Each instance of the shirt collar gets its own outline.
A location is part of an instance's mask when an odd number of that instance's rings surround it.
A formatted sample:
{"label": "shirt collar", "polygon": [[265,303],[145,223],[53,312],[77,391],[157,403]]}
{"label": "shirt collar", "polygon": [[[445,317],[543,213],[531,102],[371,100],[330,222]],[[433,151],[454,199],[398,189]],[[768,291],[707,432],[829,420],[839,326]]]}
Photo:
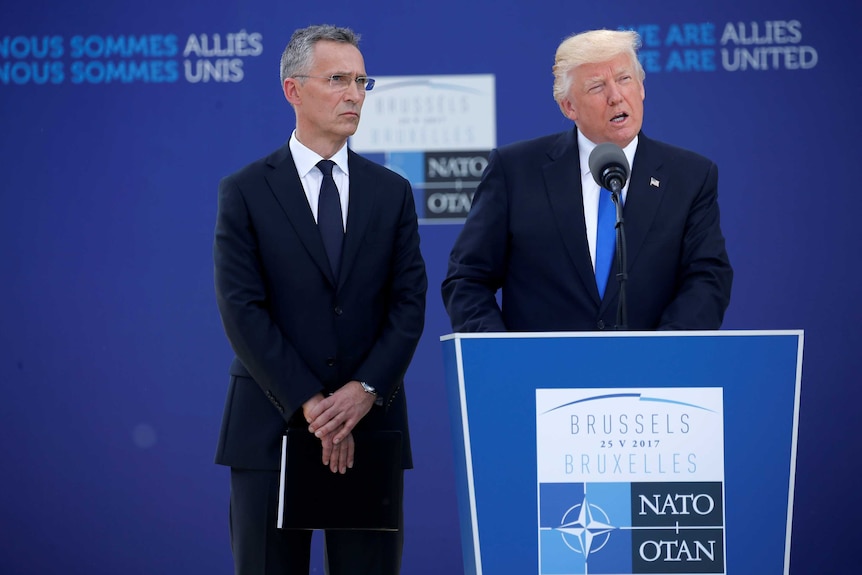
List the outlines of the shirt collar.
{"label": "shirt collar", "polygon": [[[577,132],[579,155],[581,173],[582,177],[590,175],[589,158],[593,150],[597,145],[587,138],[578,130]],[[634,139],[623,149],[623,151],[629,163],[630,169],[633,165],[634,159],[639,137],[636,135]]]}
{"label": "shirt collar", "polygon": [[[312,169],[316,167],[317,163],[324,158],[300,142],[296,137],[296,133],[294,129],[289,141],[289,147],[295,163],[298,173],[301,178],[306,176]],[[336,164],[343,173],[348,174],[348,148],[346,142],[330,159]]]}

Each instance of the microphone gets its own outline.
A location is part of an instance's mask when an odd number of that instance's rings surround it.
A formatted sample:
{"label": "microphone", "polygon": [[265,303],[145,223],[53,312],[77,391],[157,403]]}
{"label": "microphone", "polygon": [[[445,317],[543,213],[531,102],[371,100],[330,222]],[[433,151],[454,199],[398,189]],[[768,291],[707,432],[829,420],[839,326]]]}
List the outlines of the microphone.
{"label": "microphone", "polygon": [[616,209],[616,253],[618,264],[618,271],[616,275],[619,285],[616,325],[615,330],[627,330],[627,306],[626,297],[627,267],[626,240],[625,241],[622,199],[622,189],[625,185],[631,172],[629,163],[622,149],[614,143],[603,143],[596,146],[589,156],[589,168],[594,179],[600,187],[610,191],[612,200]]}
{"label": "microphone", "polygon": [[615,144],[609,142],[597,145],[590,154],[588,163],[592,176],[599,186],[613,192],[619,193],[625,185],[630,174],[630,166],[623,150]]}

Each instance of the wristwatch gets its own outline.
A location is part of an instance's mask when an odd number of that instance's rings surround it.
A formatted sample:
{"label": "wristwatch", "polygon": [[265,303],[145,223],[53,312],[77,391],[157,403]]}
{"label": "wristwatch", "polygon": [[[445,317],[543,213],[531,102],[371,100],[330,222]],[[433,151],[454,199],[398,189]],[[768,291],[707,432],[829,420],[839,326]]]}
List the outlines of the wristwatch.
{"label": "wristwatch", "polygon": [[370,385],[363,381],[359,381],[360,384],[365,392],[373,395],[375,398],[374,404],[378,406],[383,406],[383,398],[378,395],[376,389]]}
{"label": "wristwatch", "polygon": [[376,396],[377,394],[376,389],[365,382],[361,381],[359,382],[365,392],[372,394]]}

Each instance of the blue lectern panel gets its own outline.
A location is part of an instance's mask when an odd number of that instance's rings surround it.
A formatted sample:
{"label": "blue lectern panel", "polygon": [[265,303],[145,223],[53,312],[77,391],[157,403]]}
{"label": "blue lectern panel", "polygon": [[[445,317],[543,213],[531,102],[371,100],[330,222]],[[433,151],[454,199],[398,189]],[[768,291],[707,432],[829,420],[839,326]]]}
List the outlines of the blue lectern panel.
{"label": "blue lectern panel", "polygon": [[467,573],[571,574],[672,573],[786,573],[802,347],[802,332],[702,332],[675,334],[502,334],[443,338],[453,424],[466,566]]}

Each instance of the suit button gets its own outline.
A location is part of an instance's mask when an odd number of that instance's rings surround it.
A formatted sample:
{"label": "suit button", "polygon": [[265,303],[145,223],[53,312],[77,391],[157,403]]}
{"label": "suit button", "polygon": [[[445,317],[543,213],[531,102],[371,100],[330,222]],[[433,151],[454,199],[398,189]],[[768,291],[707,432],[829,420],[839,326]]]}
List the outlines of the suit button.
{"label": "suit button", "polygon": [[597,324],[597,326],[599,330],[603,330],[605,329],[605,325],[604,321],[600,319]]}
{"label": "suit button", "polygon": [[341,307],[340,306],[336,306],[334,309],[334,313],[339,316],[343,315],[343,311]]}
{"label": "suit button", "polygon": [[331,367],[336,365],[337,361],[335,358],[330,358],[332,357],[328,358],[327,357],[326,362],[327,366]]}

